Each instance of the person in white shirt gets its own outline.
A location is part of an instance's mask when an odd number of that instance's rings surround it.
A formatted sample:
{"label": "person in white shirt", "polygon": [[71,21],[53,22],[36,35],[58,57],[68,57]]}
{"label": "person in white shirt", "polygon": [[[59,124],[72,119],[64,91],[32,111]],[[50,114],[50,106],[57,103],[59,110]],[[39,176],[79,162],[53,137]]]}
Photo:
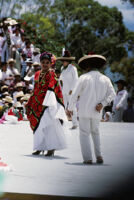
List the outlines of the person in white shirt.
{"label": "person in white shirt", "polygon": [[36,62],[40,63],[40,49],[38,48],[34,48],[32,57],[33,63]]}
{"label": "person in white shirt", "polygon": [[11,43],[12,47],[14,47],[16,51],[16,48],[19,48],[21,47],[21,39],[20,32],[18,28],[17,27],[14,34],[12,34],[11,39]]}
{"label": "person in white shirt", "polygon": [[1,60],[2,50],[2,45],[4,41],[4,36],[2,31],[0,34],[0,62],[1,64]]}
{"label": "person in white shirt", "polygon": [[10,58],[7,63],[8,63],[8,70],[9,70],[11,75],[13,76],[19,73],[20,72],[16,69],[18,68],[15,68],[15,63],[16,61],[12,58]]}
{"label": "person in white shirt", "polygon": [[79,66],[83,69],[86,69],[88,72],[80,76],[77,85],[74,90],[68,107],[68,114],[72,114],[73,108],[77,101],[77,100],[79,96],[79,107],[78,109],[79,123],[80,139],[81,149],[84,162],[82,163],[87,164],[92,164],[92,153],[90,141],[90,135],[92,136],[94,147],[95,154],[97,163],[103,163],[103,159],[101,151],[100,142],[100,138],[99,123],[102,116],[102,108],[104,107],[113,100],[115,96],[115,92],[111,82],[109,78],[99,72],[99,69],[103,67],[103,66],[106,62],[106,58],[102,56],[93,54],[95,55],[87,55],[81,58],[78,62]]}
{"label": "person in white shirt", "polygon": [[27,58],[32,58],[33,52],[34,47],[33,44],[31,44],[30,40],[28,40],[25,42],[25,46],[22,52],[23,53],[27,55]]}
{"label": "person in white shirt", "polygon": [[8,85],[8,87],[13,79],[13,77],[9,69],[7,69],[7,64],[8,63],[4,62],[1,64],[0,77],[0,83],[3,84]]}
{"label": "person in white shirt", "polygon": [[123,80],[121,79],[115,82],[117,85],[118,90],[115,98],[113,104],[113,121],[116,122],[121,122],[122,120],[123,112],[126,108],[127,107],[127,103],[128,93],[125,88],[126,84],[127,83]]}
{"label": "person in white shirt", "polygon": [[[78,75],[77,68],[73,65],[70,63],[75,60],[75,57],[71,57],[70,52],[66,50],[64,53],[63,57],[58,57],[57,60],[61,60],[63,64],[61,74],[59,79],[62,87],[63,99],[64,99],[65,109],[69,108],[68,107],[68,106],[72,92],[78,80]],[[73,125],[71,129],[76,129],[78,125],[77,116],[77,110],[75,105],[73,108],[73,110],[72,121]]]}

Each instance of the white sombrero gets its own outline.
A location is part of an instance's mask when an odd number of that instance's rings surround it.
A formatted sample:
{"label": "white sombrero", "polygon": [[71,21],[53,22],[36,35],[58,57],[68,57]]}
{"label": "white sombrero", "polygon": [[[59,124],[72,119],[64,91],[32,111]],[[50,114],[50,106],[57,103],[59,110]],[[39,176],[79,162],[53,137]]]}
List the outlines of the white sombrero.
{"label": "white sombrero", "polygon": [[86,55],[80,58],[78,62],[79,66],[84,69],[88,68],[86,67],[98,68],[102,68],[106,63],[106,58],[103,56],[95,54],[91,54],[93,55]]}
{"label": "white sombrero", "polygon": [[73,57],[71,56],[69,51],[67,50],[65,50],[64,53],[65,54],[61,57],[57,57],[56,61],[57,60],[66,61],[75,61],[75,57]]}

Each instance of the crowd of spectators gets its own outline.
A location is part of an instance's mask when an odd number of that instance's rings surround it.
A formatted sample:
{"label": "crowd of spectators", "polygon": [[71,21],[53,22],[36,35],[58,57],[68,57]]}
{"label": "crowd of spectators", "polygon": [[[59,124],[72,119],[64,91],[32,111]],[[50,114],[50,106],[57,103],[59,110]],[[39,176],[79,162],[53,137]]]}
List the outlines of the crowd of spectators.
{"label": "crowd of spectators", "polygon": [[[16,123],[22,120],[27,120],[25,112],[25,104],[28,100],[33,90],[34,86],[35,72],[41,69],[40,62],[40,49],[34,46],[31,42],[29,38],[25,35],[25,30],[21,29],[21,24],[15,20],[11,18],[4,18],[0,24],[0,123],[10,122],[11,123]],[[104,113],[102,120],[104,122],[118,122],[122,121],[127,122],[134,122],[134,111],[133,102],[134,102],[132,98],[128,98],[128,94],[125,88],[125,82],[122,80],[118,80],[120,81],[116,82],[118,88],[116,97],[112,104],[103,109]],[[55,71],[58,78],[60,75],[60,71]],[[53,59],[55,64],[55,57],[53,54]]]}
{"label": "crowd of spectators", "polygon": [[0,123],[16,123],[22,120],[27,120],[25,113],[25,109],[24,105],[28,100],[33,89],[34,85],[34,75],[36,71],[40,70],[40,59],[39,61],[40,53],[40,49],[35,47],[25,35],[25,30],[21,29],[21,25],[15,20],[11,18],[4,18],[0,25]]}

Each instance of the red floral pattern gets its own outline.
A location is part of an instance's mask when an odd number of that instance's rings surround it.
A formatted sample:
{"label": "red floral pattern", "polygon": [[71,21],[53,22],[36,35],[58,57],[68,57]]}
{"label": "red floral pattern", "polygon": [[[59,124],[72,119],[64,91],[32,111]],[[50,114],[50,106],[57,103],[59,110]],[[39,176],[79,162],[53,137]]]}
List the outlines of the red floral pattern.
{"label": "red floral pattern", "polygon": [[39,71],[36,75],[35,73],[35,80],[36,80],[33,93],[28,102],[26,105],[26,109],[27,117],[30,123],[30,125],[33,131],[35,131],[37,128],[40,122],[40,120],[46,107],[42,105],[44,99],[48,90],[50,90],[54,92],[56,96],[57,101],[63,105],[64,107],[63,98],[63,97],[59,83],[55,74],[53,70],[49,70],[51,71],[48,71],[44,78],[44,79],[39,81],[39,77],[40,73]]}

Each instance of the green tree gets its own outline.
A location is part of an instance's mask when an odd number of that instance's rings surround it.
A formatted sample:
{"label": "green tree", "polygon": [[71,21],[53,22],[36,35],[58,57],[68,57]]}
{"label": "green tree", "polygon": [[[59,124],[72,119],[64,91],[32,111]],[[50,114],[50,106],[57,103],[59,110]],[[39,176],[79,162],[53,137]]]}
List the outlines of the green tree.
{"label": "green tree", "polygon": [[78,58],[87,53],[91,51],[102,54],[108,58],[109,64],[116,60],[119,61],[123,57],[127,57],[127,52],[126,45],[128,37],[128,31],[125,27],[123,20],[122,14],[115,8],[109,8],[105,6],[101,6],[98,2],[94,2],[93,0],[55,0],[54,4],[51,8],[51,16],[53,20],[58,32],[57,36],[60,36],[63,42],[71,51]]}
{"label": "green tree", "polygon": [[130,58],[123,58],[118,62],[113,62],[111,66],[112,73],[113,72],[117,72],[117,71],[123,75],[124,75],[125,78],[128,84],[134,88],[134,58],[132,57]]}

